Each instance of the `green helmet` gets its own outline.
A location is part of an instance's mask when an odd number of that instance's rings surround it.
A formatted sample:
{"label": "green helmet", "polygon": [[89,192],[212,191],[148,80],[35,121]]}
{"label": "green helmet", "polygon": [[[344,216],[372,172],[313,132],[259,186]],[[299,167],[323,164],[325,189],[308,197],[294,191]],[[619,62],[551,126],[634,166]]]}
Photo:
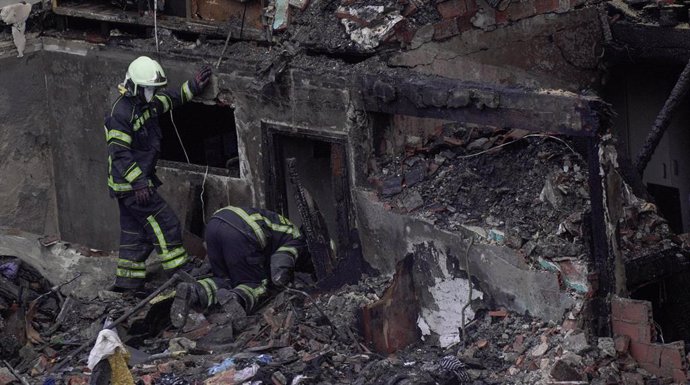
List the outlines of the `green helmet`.
{"label": "green helmet", "polygon": [[167,83],[167,79],[164,70],[157,61],[145,56],[140,56],[129,65],[126,76],[126,80],[130,80],[135,86],[135,94],[137,86],[148,87],[156,87],[165,86]]}

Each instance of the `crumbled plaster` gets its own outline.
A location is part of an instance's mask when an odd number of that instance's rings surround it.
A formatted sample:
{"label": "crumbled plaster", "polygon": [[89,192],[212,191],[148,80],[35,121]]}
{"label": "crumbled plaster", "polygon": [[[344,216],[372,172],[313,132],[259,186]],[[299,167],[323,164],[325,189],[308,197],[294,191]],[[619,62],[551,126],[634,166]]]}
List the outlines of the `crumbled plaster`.
{"label": "crumbled plaster", "polygon": [[[434,298],[434,304],[438,309],[423,307],[420,316],[420,321],[426,328],[420,328],[424,334],[425,329],[428,329],[427,335],[433,332],[439,335],[439,343],[441,347],[446,347],[456,342],[459,342],[459,328],[462,323],[462,312],[469,299],[470,285],[468,280],[460,278],[452,278],[446,279],[436,278],[436,284],[428,289]],[[465,310],[465,320],[470,320],[474,318],[474,311],[468,306]],[[477,290],[472,290],[472,299],[483,299],[483,293]]]}

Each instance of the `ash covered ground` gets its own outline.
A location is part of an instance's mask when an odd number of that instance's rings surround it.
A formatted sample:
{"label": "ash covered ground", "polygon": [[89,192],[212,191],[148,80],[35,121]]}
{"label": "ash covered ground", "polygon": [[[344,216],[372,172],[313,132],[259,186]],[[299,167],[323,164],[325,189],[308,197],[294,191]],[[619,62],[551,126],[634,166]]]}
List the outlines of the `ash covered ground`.
{"label": "ash covered ground", "polygon": [[[298,294],[283,292],[263,307],[259,313],[241,322],[228,323],[220,314],[193,315],[183,330],[173,330],[170,325],[165,301],[146,306],[143,311],[117,327],[118,334],[130,350],[130,371],[137,384],[458,384],[542,384],[564,381],[595,384],[636,383],[650,377],[628,355],[626,345],[607,338],[588,340],[583,332],[575,328],[574,314],[561,326],[503,310],[481,311],[466,326],[464,340],[443,349],[422,340],[400,351],[390,354],[377,353],[359,334],[360,308],[380,301],[392,277],[364,277],[357,285],[349,285],[328,293],[313,293],[310,299]],[[0,313],[2,325],[0,358],[13,369],[0,368],[0,374],[9,384],[20,383],[13,375],[23,376],[28,383],[87,384],[102,378],[102,371],[86,369],[87,349],[57,371],[50,371],[80,345],[97,335],[108,318],[114,319],[137,304],[137,298],[103,290],[92,300],[66,298],[53,293],[43,296],[27,309],[2,292]],[[18,275],[8,278],[2,277],[5,287],[16,284],[30,288],[29,299],[50,291],[50,286],[30,267],[21,264]],[[3,257],[3,264],[13,260]]]}

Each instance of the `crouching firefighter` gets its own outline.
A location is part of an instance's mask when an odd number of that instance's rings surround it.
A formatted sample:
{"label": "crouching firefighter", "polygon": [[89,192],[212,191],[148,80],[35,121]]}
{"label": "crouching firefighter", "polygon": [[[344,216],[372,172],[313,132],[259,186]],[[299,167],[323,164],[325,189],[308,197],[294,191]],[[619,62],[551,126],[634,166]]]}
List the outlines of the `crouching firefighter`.
{"label": "crouching firefighter", "polygon": [[176,289],[176,295],[171,310],[171,320],[174,326],[179,328],[184,326],[190,309],[201,311],[219,305],[223,312],[231,319],[237,319],[251,314],[269,298],[271,292],[286,286],[293,279],[294,267],[298,257],[307,253],[306,243],[298,228],[281,215],[267,210],[229,206],[217,211],[208,222],[205,233],[208,259],[213,277],[199,280],[195,283],[179,283]]}
{"label": "crouching firefighter", "polygon": [[163,89],[167,82],[165,74],[159,63],[143,55],[133,61],[128,68],[124,83],[119,85],[120,95],[113,105],[110,114],[105,117],[105,130],[108,152],[108,184],[111,196],[116,198],[119,206],[121,231],[119,253],[114,290],[122,291],[143,289],[146,276],[146,259],[154,248],[161,259],[163,268],[169,272],[190,267],[188,254],[182,244],[182,232],[180,222],[173,211],[155,189],[162,183],[156,176],[156,165],[161,149],[161,131],[158,120],[159,116],[190,100],[202,91],[210,79],[211,71],[208,67],[201,69],[192,80],[184,82],[179,90]]}

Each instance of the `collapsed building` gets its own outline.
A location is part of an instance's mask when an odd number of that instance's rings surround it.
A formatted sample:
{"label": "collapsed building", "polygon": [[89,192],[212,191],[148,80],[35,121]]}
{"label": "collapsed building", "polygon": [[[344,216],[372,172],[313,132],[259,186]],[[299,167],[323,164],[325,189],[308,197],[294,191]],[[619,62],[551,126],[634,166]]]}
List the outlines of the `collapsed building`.
{"label": "collapsed building", "polygon": [[[189,77],[202,62],[215,67],[211,89],[161,120],[164,140],[158,171],[164,183],[160,190],[185,225],[189,249],[199,256],[205,221],[216,209],[229,204],[267,207],[293,218],[298,216],[289,164],[298,170],[303,185],[319,206],[336,251],[332,267],[318,277],[319,302],[337,326],[319,325],[306,309],[302,326],[274,315],[288,310],[294,299],[279,297],[262,315],[272,332],[269,338],[255,330],[250,340],[263,342],[229,358],[254,362],[259,352],[271,352],[276,362],[290,362],[298,350],[302,367],[283,367],[297,384],[301,375],[316,383],[434,383],[427,364],[448,353],[476,366],[472,375],[480,383],[640,383],[654,377],[685,383],[687,376],[685,341],[690,341],[686,310],[688,197],[684,88],[687,22],[686,4],[639,1],[452,0],[440,1],[207,1],[113,2],[56,0],[30,3],[31,12],[3,18],[1,49],[0,150],[0,254],[4,263],[21,260],[20,273],[0,280],[3,357],[14,382],[25,376],[37,382],[55,374],[49,369],[69,358],[73,374],[82,371],[70,350],[99,331],[111,309],[133,306],[103,290],[113,277],[118,236],[117,205],[110,199],[105,181],[107,157],[100,127],[130,60],[143,54],[158,58],[174,85]],[[196,330],[185,330],[187,340],[198,341],[208,363],[171,357],[154,369],[137,366],[141,379],[156,372],[200,377],[211,363],[221,361],[217,348],[203,348],[203,339],[219,341],[222,329],[200,321]],[[144,343],[145,338],[172,339],[172,331],[147,330],[131,319],[127,343],[158,354],[168,346]],[[57,293],[75,299],[70,306],[61,298],[35,312],[27,303],[65,281]],[[664,135],[657,146],[644,143],[655,120]],[[654,154],[637,172],[633,161],[642,148]],[[234,351],[248,334],[229,335]],[[265,366],[270,382],[280,366]],[[149,304],[147,324],[160,312]],[[338,318],[342,307],[358,316]],[[83,381],[62,372],[62,381]],[[89,332],[65,340],[75,329]],[[384,359],[395,352],[403,359]]]}

